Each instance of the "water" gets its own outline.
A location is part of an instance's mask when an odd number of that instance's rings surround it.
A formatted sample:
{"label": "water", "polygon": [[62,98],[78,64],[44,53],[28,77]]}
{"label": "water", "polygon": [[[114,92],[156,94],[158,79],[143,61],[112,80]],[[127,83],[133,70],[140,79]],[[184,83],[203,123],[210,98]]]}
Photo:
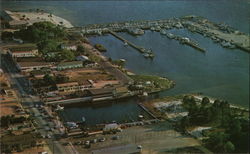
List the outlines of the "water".
{"label": "water", "polygon": [[[198,34],[193,34],[183,30],[171,30],[172,33],[190,37],[198,42],[201,46],[207,50],[206,55],[188,46],[182,45],[174,40],[170,40],[156,32],[147,31],[145,35],[138,37],[134,37],[124,33],[119,34],[136,44],[152,49],[156,55],[154,61],[146,60],[140,53],[129,47],[124,47],[123,43],[112,36],[106,36],[90,38],[91,42],[104,44],[108,51],[105,55],[117,59],[123,58],[127,60],[126,67],[136,73],[150,74],[166,76],[176,82],[176,87],[170,90],[160,93],[160,96],[174,95],[183,93],[198,92],[202,92],[206,95],[227,100],[231,103],[247,107],[249,106],[249,54],[239,50],[231,50],[222,48],[220,45],[213,43],[210,39],[202,37]],[[150,20],[178,17],[192,14],[202,16],[212,21],[225,23],[245,33],[249,33],[250,10],[248,0],[237,1],[233,0],[207,1],[202,0],[168,0],[164,1],[67,1],[60,2],[54,1],[34,1],[2,2],[2,9],[19,10],[23,10],[40,8],[49,11],[70,21],[73,25],[79,26],[96,23],[102,23],[119,21],[152,19]],[[66,107],[63,113],[65,118],[69,120],[79,120],[83,116],[87,117],[86,119],[90,121],[101,122],[105,119],[109,120],[123,120],[126,115],[125,111],[130,113],[135,116],[140,113],[136,104],[136,100],[131,99],[125,103],[115,104],[99,108],[91,107],[76,106]]]}
{"label": "water", "polygon": [[136,104],[133,99],[129,99],[125,101],[113,102],[108,102],[99,104],[89,105],[83,105],[77,104],[79,105],[74,105],[66,106],[64,111],[62,111],[59,113],[62,118],[65,122],[70,121],[82,121],[82,117],[85,117],[87,125],[91,125],[103,123],[110,123],[114,121],[121,123],[134,121],[138,121],[139,120],[138,115],[142,115],[147,119],[152,119],[152,117]]}
{"label": "water", "polygon": [[223,48],[209,39],[205,38],[198,34],[194,34],[184,30],[170,30],[170,32],[176,34],[188,37],[196,41],[201,47],[205,48],[207,52],[205,54],[188,46],[181,44],[175,40],[171,40],[157,32],[146,31],[145,35],[138,37],[134,37],[124,33],[120,33],[118,34],[140,46],[143,46],[147,48],[151,48],[155,53],[155,57],[152,61],[144,58],[139,52],[129,47],[125,47],[122,42],[110,35],[99,37],[92,37],[90,39],[93,44],[100,43],[104,45],[108,50],[108,51],[105,55],[114,59],[118,59],[122,58],[127,60],[126,67],[137,73],[144,74],[154,74],[168,77],[176,82],[176,87],[168,91],[162,92],[161,96],[198,92],[202,92],[206,95],[213,97],[227,100],[231,103],[243,106],[248,106],[249,98],[249,89],[248,85],[249,81],[249,54],[239,50],[230,50]]}

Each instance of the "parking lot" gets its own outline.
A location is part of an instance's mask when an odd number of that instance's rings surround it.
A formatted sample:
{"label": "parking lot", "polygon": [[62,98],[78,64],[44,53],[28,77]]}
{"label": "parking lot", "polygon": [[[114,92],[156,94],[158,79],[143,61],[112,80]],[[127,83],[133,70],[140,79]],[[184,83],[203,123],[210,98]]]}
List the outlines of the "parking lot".
{"label": "parking lot", "polygon": [[[198,146],[201,144],[193,138],[186,136],[184,136],[172,129],[170,125],[166,122],[160,122],[160,123],[148,125],[140,126],[133,126],[125,129],[121,132],[115,133],[117,134],[98,135],[85,138],[76,138],[78,139],[71,138],[63,141],[65,144],[65,146],[70,146],[66,144],[71,142],[79,153],[121,153],[123,150],[125,153],[132,152],[138,152],[138,150],[154,152],[161,152],[172,149],[177,148],[194,146]],[[86,146],[86,142],[90,142],[90,146]],[[101,138],[105,138],[105,141],[100,141]],[[142,149],[139,149],[138,146],[142,146]]]}

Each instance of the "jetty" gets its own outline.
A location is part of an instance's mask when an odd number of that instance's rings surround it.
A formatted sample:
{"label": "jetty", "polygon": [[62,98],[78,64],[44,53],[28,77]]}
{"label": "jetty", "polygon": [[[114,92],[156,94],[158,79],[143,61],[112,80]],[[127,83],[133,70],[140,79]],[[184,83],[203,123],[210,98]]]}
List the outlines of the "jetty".
{"label": "jetty", "polygon": [[[148,50],[142,47],[138,46],[131,42],[118,35],[118,34],[113,31],[109,30],[108,32],[112,35],[118,39],[122,41],[126,44],[130,46],[135,49],[141,53],[145,54],[144,55],[144,57],[149,58],[153,58],[154,56],[152,51],[150,50]],[[145,55],[148,54],[148,56]]]}

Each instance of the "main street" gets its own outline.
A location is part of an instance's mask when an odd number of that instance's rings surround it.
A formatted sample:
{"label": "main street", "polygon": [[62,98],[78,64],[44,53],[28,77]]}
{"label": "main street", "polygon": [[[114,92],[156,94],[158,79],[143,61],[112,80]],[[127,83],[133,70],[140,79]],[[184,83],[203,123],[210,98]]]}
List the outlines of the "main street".
{"label": "main street", "polygon": [[37,130],[42,136],[47,137],[46,141],[52,153],[57,154],[68,154],[68,151],[65,151],[64,147],[57,141],[54,135],[54,134],[59,132],[57,131],[59,130],[51,129],[55,127],[55,124],[45,119],[45,114],[47,113],[42,113],[40,109],[36,108],[41,106],[42,102],[41,102],[39,97],[35,96],[31,86],[29,82],[23,75],[19,73],[19,71],[14,63],[9,56],[1,55],[1,65],[5,72],[7,72],[11,81],[12,86],[18,90],[21,99],[21,103],[23,107],[23,108],[27,109],[29,113],[34,116],[31,116],[34,120],[36,124],[38,129]]}

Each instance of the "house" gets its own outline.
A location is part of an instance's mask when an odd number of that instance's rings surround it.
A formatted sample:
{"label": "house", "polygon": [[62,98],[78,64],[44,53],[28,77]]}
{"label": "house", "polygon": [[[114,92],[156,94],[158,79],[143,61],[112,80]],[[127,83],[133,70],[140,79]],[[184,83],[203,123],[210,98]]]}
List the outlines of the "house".
{"label": "house", "polygon": [[20,46],[14,47],[9,49],[9,54],[13,57],[34,57],[38,56],[38,48],[37,50],[36,46],[31,45],[29,46]]}
{"label": "house", "polygon": [[77,50],[77,46],[74,44],[61,44],[61,48],[64,49],[76,51]]}
{"label": "house", "polygon": [[57,66],[57,70],[61,70],[70,69],[83,67],[83,63],[80,61],[73,61],[69,62],[63,62],[58,64]]}
{"label": "house", "polygon": [[52,66],[52,64],[47,62],[18,62],[17,65],[18,69],[23,72],[29,72],[35,70],[41,70],[43,68],[51,68]]}

